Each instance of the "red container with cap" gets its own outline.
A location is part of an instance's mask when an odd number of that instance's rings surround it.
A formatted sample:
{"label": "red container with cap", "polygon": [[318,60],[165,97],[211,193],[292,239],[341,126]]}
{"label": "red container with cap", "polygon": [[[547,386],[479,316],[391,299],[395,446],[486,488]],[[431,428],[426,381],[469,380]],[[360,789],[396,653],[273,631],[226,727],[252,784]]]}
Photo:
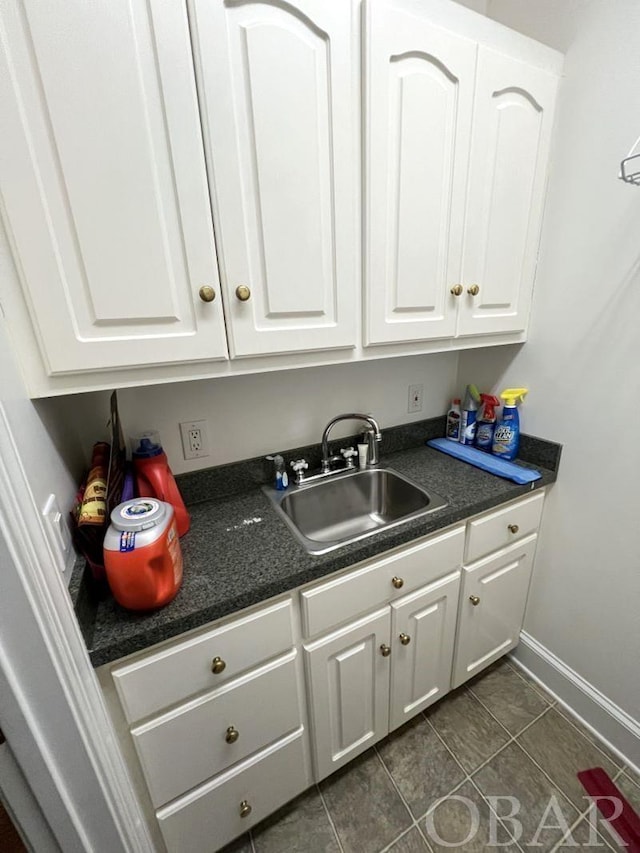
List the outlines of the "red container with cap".
{"label": "red container with cap", "polygon": [[166,501],[172,505],[175,512],[178,535],[183,536],[190,528],[190,517],[168,463],[167,457],[162,448],[159,435],[156,431],[147,431],[133,438],[132,443],[133,451],[132,456],[137,485],[137,492],[140,497],[154,497],[161,501]]}
{"label": "red container with cap", "polygon": [[150,498],[129,500],[117,506],[111,513],[111,524],[107,531],[104,542],[104,561],[108,583],[117,602],[129,610],[150,610],[163,606],[173,599],[181,586],[183,571],[183,564],[174,511],[171,504]]}

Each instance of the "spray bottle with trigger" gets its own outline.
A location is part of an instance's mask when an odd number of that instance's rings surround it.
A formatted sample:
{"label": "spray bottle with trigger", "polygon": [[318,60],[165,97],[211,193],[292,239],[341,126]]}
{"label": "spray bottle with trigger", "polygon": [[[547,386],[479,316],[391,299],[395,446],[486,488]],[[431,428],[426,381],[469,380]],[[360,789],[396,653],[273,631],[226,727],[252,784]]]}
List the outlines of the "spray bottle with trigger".
{"label": "spray bottle with trigger", "polygon": [[519,445],[520,433],[519,415],[517,405],[523,401],[529,389],[523,388],[504,389],[500,396],[504,403],[502,415],[496,426],[494,434],[492,452],[501,458],[507,460],[513,460],[517,456]]}
{"label": "spray bottle with trigger", "polygon": [[496,407],[500,405],[500,401],[497,397],[483,393],[481,394],[482,408],[481,416],[478,418],[475,441],[475,446],[479,449],[491,453],[492,449],[496,420]]}

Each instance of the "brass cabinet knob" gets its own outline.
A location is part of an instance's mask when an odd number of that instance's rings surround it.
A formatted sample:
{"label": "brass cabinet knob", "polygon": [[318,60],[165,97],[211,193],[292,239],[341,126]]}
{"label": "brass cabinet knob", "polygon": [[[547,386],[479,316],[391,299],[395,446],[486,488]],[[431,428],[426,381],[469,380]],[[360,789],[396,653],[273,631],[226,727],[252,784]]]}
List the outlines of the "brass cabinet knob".
{"label": "brass cabinet knob", "polygon": [[232,744],[236,742],[239,737],[239,733],[234,726],[229,726],[226,731],[225,739],[228,744]]}
{"label": "brass cabinet knob", "polygon": [[251,814],[252,808],[247,800],[243,800],[240,804],[239,809],[239,813],[241,818],[246,818]]}
{"label": "brass cabinet knob", "polygon": [[473,606],[477,606],[480,602],[480,598],[479,597],[475,595],[471,595],[469,598]]}
{"label": "brass cabinet knob", "polygon": [[211,286],[207,285],[203,285],[199,290],[199,296],[202,301],[206,303],[214,302],[215,296],[215,291]]}
{"label": "brass cabinet knob", "polygon": [[392,579],[392,585],[397,589],[401,589],[404,585],[404,581],[401,577],[394,576]]}
{"label": "brass cabinet knob", "polygon": [[474,296],[478,294],[480,289],[478,285],[474,284],[475,285],[470,286],[467,291],[469,295]]}
{"label": "brass cabinet knob", "polygon": [[458,284],[454,286],[453,286],[450,291],[452,295],[458,297],[463,294],[463,289],[462,285]]}
{"label": "brass cabinet knob", "polygon": [[411,640],[410,636],[404,633],[400,633],[399,637],[401,644],[405,646],[409,644]]}
{"label": "brass cabinet knob", "polygon": [[508,530],[513,534],[519,533],[518,532],[520,527],[516,524],[509,524],[508,526]]}
{"label": "brass cabinet knob", "polygon": [[386,644],[382,643],[380,647],[381,656],[386,657],[390,656],[391,652],[391,647]]}
{"label": "brass cabinet knob", "polygon": [[226,662],[218,656],[215,656],[212,661],[211,669],[214,674],[219,674],[223,672],[226,667]]}
{"label": "brass cabinet knob", "polygon": [[238,300],[242,302],[245,302],[249,300],[251,295],[251,292],[249,287],[245,285],[240,285],[236,287],[235,294]]}

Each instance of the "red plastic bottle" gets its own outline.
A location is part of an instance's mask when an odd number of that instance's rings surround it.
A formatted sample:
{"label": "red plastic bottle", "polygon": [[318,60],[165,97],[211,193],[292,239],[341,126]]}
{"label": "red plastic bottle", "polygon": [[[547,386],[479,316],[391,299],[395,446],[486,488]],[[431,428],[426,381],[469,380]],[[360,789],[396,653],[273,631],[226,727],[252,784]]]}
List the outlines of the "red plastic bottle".
{"label": "red plastic bottle", "polygon": [[132,456],[139,497],[153,497],[171,504],[174,508],[178,534],[181,538],[190,528],[190,517],[168,463],[167,457],[162,448],[158,432],[148,431],[134,438],[133,445],[134,449]]}

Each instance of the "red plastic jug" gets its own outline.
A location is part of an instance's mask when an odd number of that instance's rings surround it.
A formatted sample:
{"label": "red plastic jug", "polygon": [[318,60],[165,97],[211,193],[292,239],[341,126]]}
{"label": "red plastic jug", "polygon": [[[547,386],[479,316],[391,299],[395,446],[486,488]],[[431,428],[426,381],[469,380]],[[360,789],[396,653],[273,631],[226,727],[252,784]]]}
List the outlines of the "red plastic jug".
{"label": "red plastic jug", "polygon": [[190,528],[190,517],[168,463],[167,457],[161,446],[159,434],[154,431],[147,431],[134,438],[133,443],[134,450],[132,456],[137,485],[137,489],[139,497],[153,497],[169,503],[173,506],[175,513],[178,535],[183,536]]}
{"label": "red plastic jug", "polygon": [[117,506],[111,513],[111,524],[106,534],[104,544],[104,560],[108,582],[115,599],[124,607],[131,610],[151,610],[165,605],[175,597],[181,585],[183,572],[183,563],[173,507],[169,503],[147,498],[129,500]]}

